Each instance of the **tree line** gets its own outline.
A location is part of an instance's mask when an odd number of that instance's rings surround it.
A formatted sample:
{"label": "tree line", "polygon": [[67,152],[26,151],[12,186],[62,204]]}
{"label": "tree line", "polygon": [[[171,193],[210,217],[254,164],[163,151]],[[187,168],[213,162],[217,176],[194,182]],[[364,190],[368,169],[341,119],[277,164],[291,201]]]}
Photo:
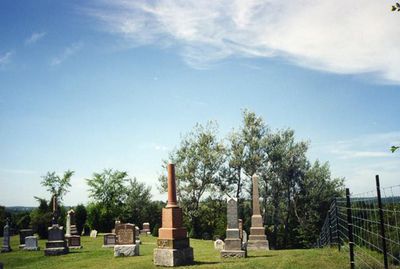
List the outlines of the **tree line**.
{"label": "tree line", "polygon": [[[242,114],[242,124],[224,137],[220,139],[217,123],[211,121],[204,125],[198,124],[192,130],[182,137],[179,144],[162,163],[163,171],[166,171],[166,165],[171,162],[176,164],[177,194],[180,205],[184,212],[184,221],[191,237],[207,239],[224,236],[226,227],[226,196],[238,199],[239,215],[243,220],[245,230],[249,233],[251,222],[251,200],[252,194],[251,175],[259,174],[261,206],[267,235],[271,246],[275,248],[290,248],[309,247],[315,242],[332,197],[344,195],[343,178],[331,178],[329,163],[311,162],[306,155],[310,142],[296,140],[294,130],[288,129],[272,130],[261,117],[245,109]],[[151,222],[153,235],[157,235],[161,222],[161,213],[166,201],[152,201],[151,188],[134,177],[130,177],[127,172],[109,169],[94,174],[86,180],[89,188],[90,202],[86,205],[79,205],[75,207],[78,232],[95,229],[101,232],[110,232],[116,219],[140,225],[144,222]],[[59,225],[64,225],[67,209],[63,204],[63,198],[69,189],[73,171],[66,171],[61,177],[52,172],[45,175],[40,183],[51,193],[48,200],[36,197],[39,207],[24,215],[24,221],[14,220],[13,223],[19,228],[33,227],[41,237],[47,237],[47,227],[50,226],[53,213],[53,201],[56,201]],[[159,176],[159,191],[166,191],[166,172]]]}

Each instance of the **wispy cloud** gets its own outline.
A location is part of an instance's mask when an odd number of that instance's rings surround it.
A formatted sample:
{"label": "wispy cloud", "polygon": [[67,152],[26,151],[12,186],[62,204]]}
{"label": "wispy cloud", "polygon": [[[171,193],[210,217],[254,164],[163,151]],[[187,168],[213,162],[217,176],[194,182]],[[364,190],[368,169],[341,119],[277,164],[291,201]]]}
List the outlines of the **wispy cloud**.
{"label": "wispy cloud", "polygon": [[378,79],[393,83],[400,83],[400,35],[399,18],[390,9],[391,4],[385,1],[363,0],[348,1],[304,0],[283,1],[275,0],[251,0],[247,1],[237,0],[208,1],[186,0],[164,1],[132,1],[120,0],[108,1],[104,0],[95,7],[84,9],[88,14],[97,18],[106,30],[132,40],[132,46],[150,43],[178,46],[182,55],[187,63],[195,67],[203,67],[211,63],[231,56],[248,57],[282,57],[298,65],[314,69],[344,74],[374,73]]}
{"label": "wispy cloud", "polygon": [[83,43],[81,42],[77,42],[79,43],[74,43],[69,46],[65,48],[61,54],[51,59],[50,65],[54,66],[60,64],[78,52],[83,48]]}
{"label": "wispy cloud", "polygon": [[400,143],[400,132],[390,132],[386,133],[379,133],[366,135],[347,140],[336,141],[336,142],[318,145],[317,147],[326,152],[328,152],[341,159],[369,158],[393,158],[398,157],[390,152],[390,147],[396,144],[396,145]]}
{"label": "wispy cloud", "polygon": [[36,43],[46,35],[46,32],[33,32],[35,33],[31,33],[33,34],[25,40],[25,45],[31,45]]}
{"label": "wispy cloud", "polygon": [[0,68],[2,68],[6,66],[6,65],[10,63],[11,59],[15,53],[12,49],[11,51],[9,51],[3,54],[0,54]]}

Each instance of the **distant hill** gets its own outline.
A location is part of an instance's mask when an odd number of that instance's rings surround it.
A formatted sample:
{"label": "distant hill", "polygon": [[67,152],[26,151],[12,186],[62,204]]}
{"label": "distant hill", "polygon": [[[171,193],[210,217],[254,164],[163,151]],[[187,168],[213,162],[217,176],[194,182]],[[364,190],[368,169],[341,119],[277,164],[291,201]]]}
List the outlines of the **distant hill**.
{"label": "distant hill", "polygon": [[4,209],[8,212],[27,212],[31,211],[35,208],[37,207],[20,206],[10,206],[12,207],[7,207]]}

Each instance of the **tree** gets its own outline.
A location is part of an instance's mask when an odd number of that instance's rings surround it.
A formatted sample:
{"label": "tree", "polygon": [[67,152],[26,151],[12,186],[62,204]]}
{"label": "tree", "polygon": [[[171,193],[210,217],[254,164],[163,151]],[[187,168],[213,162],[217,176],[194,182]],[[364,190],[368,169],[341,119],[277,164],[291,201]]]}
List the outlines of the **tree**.
{"label": "tree", "polygon": [[149,221],[148,218],[150,211],[154,209],[151,206],[151,188],[147,186],[143,183],[139,183],[136,178],[131,179],[127,188],[127,195],[126,200],[124,204],[124,211],[123,220],[133,223],[137,225],[142,225],[143,222]]}
{"label": "tree", "polygon": [[94,173],[91,179],[85,179],[89,187],[89,196],[94,201],[88,207],[88,222],[92,229],[98,230],[102,232],[109,232],[114,226],[115,219],[120,219],[122,218],[124,206],[127,195],[127,185],[129,181],[128,172],[109,169],[105,169],[102,173]]}
{"label": "tree", "polygon": [[78,234],[81,235],[82,233],[82,231],[86,222],[87,216],[87,212],[85,206],[82,204],[80,204],[76,206],[75,211],[75,221]]}
{"label": "tree", "polygon": [[[220,180],[219,177],[221,167],[224,161],[224,146],[217,138],[217,125],[213,122],[208,122],[206,126],[197,124],[192,131],[183,138],[178,149],[174,151],[170,154],[170,161],[176,164],[177,189],[178,197],[184,211],[187,215],[190,221],[191,228],[190,229],[191,236],[198,238],[201,237],[199,218],[199,208],[201,199],[206,192],[214,190],[217,182]],[[167,190],[166,180],[166,176],[160,176],[159,180],[164,190]],[[168,162],[164,161],[164,170]]]}
{"label": "tree", "polygon": [[44,175],[42,178],[41,185],[47,188],[47,190],[52,194],[50,195],[55,195],[58,201],[62,201],[64,195],[68,192],[68,188],[71,187],[70,181],[75,171],[67,170],[62,177],[58,176],[55,172],[48,172],[45,177]]}
{"label": "tree", "polygon": [[31,223],[33,230],[37,232],[40,238],[44,239],[47,238],[47,234],[48,228],[51,224],[52,214],[51,208],[46,200],[41,198],[35,197],[39,204],[38,208],[33,210],[30,215],[31,221]]}
{"label": "tree", "polygon": [[393,153],[399,149],[400,147],[400,146],[392,146],[391,149],[392,153]]}

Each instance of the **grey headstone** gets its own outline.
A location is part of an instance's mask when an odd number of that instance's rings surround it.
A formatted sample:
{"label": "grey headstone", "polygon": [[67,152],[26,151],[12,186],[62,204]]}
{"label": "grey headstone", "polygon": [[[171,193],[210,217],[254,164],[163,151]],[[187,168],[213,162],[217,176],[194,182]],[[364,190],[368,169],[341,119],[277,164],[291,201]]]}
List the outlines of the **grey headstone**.
{"label": "grey headstone", "polygon": [[56,225],[54,225],[48,229],[48,241],[55,241],[64,240],[65,238],[63,230],[60,226]]}
{"label": "grey headstone", "polygon": [[27,236],[25,239],[25,243],[24,250],[31,250],[35,251],[41,249],[38,246],[38,240],[36,236]]}
{"label": "grey headstone", "polygon": [[3,244],[1,252],[8,252],[12,250],[10,244],[10,229],[8,221],[8,218],[4,227],[3,232]]}
{"label": "grey headstone", "polygon": [[243,236],[242,241],[243,243],[247,243],[247,233],[244,229],[243,232]]}
{"label": "grey headstone", "polygon": [[97,230],[92,230],[90,233],[90,237],[95,238],[97,237]]}
{"label": "grey headstone", "polygon": [[224,249],[224,245],[225,245],[224,241],[220,239],[217,239],[214,243],[214,248],[217,250],[222,250]]}
{"label": "grey headstone", "polygon": [[227,210],[227,219],[228,229],[234,229],[238,228],[238,217],[237,202],[234,198],[230,198],[228,201]]}
{"label": "grey headstone", "polygon": [[31,229],[22,229],[19,231],[20,241],[20,245],[25,245],[25,238],[29,236],[33,236],[33,230]]}

